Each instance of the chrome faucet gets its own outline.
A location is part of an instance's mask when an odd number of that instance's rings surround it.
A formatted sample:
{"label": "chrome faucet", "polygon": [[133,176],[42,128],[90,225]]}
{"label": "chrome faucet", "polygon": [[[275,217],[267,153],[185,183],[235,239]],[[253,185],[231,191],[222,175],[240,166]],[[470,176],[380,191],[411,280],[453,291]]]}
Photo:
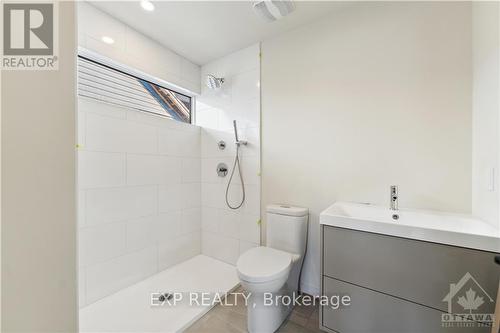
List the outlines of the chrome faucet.
{"label": "chrome faucet", "polygon": [[390,188],[390,209],[394,211],[397,211],[398,209],[398,188],[396,185],[392,185]]}

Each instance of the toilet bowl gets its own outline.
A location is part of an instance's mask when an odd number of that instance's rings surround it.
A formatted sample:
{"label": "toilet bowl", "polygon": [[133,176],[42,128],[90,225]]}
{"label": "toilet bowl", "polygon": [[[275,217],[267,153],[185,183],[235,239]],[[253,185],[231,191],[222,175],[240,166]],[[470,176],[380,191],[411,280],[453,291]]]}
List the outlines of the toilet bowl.
{"label": "toilet bowl", "polygon": [[239,259],[237,264],[238,270],[238,276],[243,287],[250,292],[277,292],[287,282],[292,264],[292,255],[286,252],[267,247],[258,247],[250,250],[243,254]]}
{"label": "toilet bowl", "polygon": [[242,286],[249,294],[247,306],[248,316],[248,331],[252,333],[270,333],[277,330],[293,308],[293,302],[283,302],[283,296],[292,297],[297,292],[300,272],[306,245],[308,210],[304,208],[281,205],[269,205],[267,209],[267,240],[268,246],[262,246],[251,249],[241,255],[237,262],[237,272]]}

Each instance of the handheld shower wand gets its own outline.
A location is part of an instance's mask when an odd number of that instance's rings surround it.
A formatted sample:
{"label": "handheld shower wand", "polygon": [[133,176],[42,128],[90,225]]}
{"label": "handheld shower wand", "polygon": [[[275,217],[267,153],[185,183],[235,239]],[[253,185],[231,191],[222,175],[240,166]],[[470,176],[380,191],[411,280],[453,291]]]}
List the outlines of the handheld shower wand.
{"label": "handheld shower wand", "polygon": [[[233,120],[233,124],[235,136],[236,152],[235,160],[233,166],[226,190],[225,197],[226,202],[227,206],[231,209],[239,209],[243,204],[245,200],[245,190],[243,178],[241,170],[239,155],[239,151],[240,145],[247,145],[247,141],[239,140],[238,136],[237,125],[236,120]],[[233,178],[236,167],[238,167],[238,171],[240,178],[242,189],[242,198],[240,203],[234,206],[229,203],[229,188]]]}
{"label": "handheld shower wand", "polygon": [[247,141],[242,140],[240,141],[238,137],[237,123],[236,120],[233,120],[233,125],[235,136],[236,144],[239,148],[239,145],[244,144],[242,145],[247,145]]}

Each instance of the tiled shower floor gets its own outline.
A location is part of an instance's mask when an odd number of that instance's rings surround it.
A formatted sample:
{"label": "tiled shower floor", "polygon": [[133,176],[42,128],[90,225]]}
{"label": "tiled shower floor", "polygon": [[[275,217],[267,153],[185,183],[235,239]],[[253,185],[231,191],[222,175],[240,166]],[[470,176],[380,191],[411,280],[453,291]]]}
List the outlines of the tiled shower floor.
{"label": "tiled shower floor", "polygon": [[143,281],[87,306],[81,309],[79,318],[80,332],[132,332],[136,333],[143,332],[176,332],[184,330],[210,310],[210,306],[189,306],[188,302],[183,302],[174,306],[151,307],[151,293],[164,292],[217,292],[224,293],[229,291],[239,284],[235,267],[204,255],[199,255],[157,274]]}

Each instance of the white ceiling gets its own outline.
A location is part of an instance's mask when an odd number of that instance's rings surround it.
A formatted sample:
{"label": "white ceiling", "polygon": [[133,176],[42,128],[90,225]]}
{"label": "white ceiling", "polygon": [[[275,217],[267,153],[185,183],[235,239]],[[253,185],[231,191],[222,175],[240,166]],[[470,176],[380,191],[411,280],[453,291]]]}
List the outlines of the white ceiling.
{"label": "white ceiling", "polygon": [[155,11],[149,12],[142,10],[138,1],[92,1],[93,5],[197,64],[202,65],[235,51],[283,32],[308,23],[342,6],[342,3],[331,1],[318,1],[296,2],[296,10],[288,16],[272,23],[267,23],[253,12],[252,1],[155,1]]}

